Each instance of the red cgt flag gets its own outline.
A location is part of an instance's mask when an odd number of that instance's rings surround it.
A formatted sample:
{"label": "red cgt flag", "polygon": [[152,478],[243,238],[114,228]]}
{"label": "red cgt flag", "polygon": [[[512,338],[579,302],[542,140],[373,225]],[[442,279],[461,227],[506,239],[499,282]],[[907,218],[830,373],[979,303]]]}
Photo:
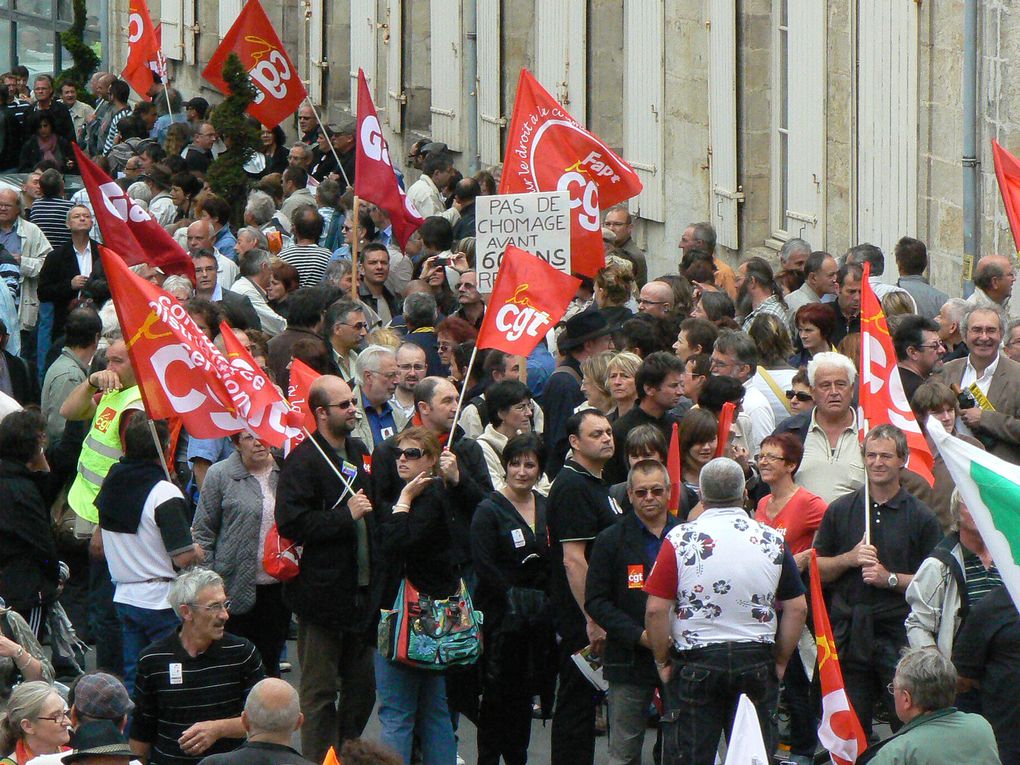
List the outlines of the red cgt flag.
{"label": "red cgt flag", "polygon": [[290,370],[290,379],[287,397],[292,407],[298,408],[303,416],[302,425],[310,433],[314,433],[317,427],[317,423],[308,403],[309,392],[312,384],[321,375],[299,359],[294,358],[291,363]]}
{"label": "red cgt flag", "polygon": [[720,457],[726,454],[726,448],[729,443],[731,430],[735,417],[736,405],[730,401],[723,404],[717,426],[717,447],[715,457]]}
{"label": "red cgt flag", "polygon": [[598,138],[579,124],[538,82],[527,69],[522,69],[509,131],[500,188],[500,194],[566,190],[570,192],[572,213],[571,252],[571,271],[594,277],[605,262],[601,228],[600,211],[631,198],[641,192],[642,184],[634,170]]}
{"label": "red cgt flag", "polygon": [[389,215],[394,235],[402,248],[406,246],[407,240],[422,224],[424,220],[400,187],[393,170],[387,144],[382,134],[375,107],[363,71],[359,68],[358,87],[356,160],[355,173],[355,194],[360,198],[375,204]]}
{"label": "red cgt flag", "polygon": [[227,85],[222,76],[223,67],[229,53],[237,53],[257,93],[246,111],[269,129],[273,128],[296,111],[298,107],[307,97],[307,92],[259,0],[248,0],[237,19],[228,31],[203,72],[203,77],[223,93],[228,93]]}
{"label": "red cgt flag", "polygon": [[166,419],[177,414],[189,434],[198,438],[221,438],[246,429],[268,444],[280,447],[294,432],[286,423],[290,407],[261,409],[252,406],[251,391],[255,385],[239,373],[198,327],[177,300],[157,286],[131,272],[124,260],[111,250],[101,245],[100,252],[114,304],[147,412],[153,419]]}
{"label": "red cgt flag", "polygon": [[149,91],[155,82],[154,75],[165,76],[165,61],[160,46],[160,40],[154,27],[146,0],[131,0],[129,9],[128,30],[129,56],[121,76],[143,100],[150,100]]}
{"label": "red cgt flag", "polygon": [[682,465],[679,446],[678,423],[673,423],[667,461],[667,470],[671,484],[670,496],[668,508],[670,513],[676,517],[679,513],[682,484]]}
{"label": "red cgt flag", "polygon": [[993,139],[992,146],[995,171],[1000,191],[1016,248],[1020,251],[1020,160],[1000,145],[997,141]]}
{"label": "red cgt flag", "polygon": [[576,278],[558,271],[540,258],[511,245],[507,249],[496,277],[492,293],[476,343],[478,349],[495,348],[513,355],[528,356],[547,333],[563,316],[580,283]]}
{"label": "red cgt flag", "polygon": [[168,233],[143,209],[132,201],[124,190],[94,164],[76,145],[72,144],[83,181],[106,246],[122,256],[129,266],[144,263],[162,269],[164,273],[184,275],[194,283],[194,268],[191,259]]}
{"label": "red cgt flag", "polygon": [[818,730],[819,741],[829,752],[834,765],[852,765],[867,747],[867,739],[846,694],[837,651],[823,597],[816,553],[812,549],[810,561],[810,593],[818,660],[818,672],[821,688],[823,717]]}
{"label": "red cgt flag", "polygon": [[893,343],[882,307],[869,281],[870,263],[864,265],[861,302],[861,380],[859,401],[864,420],[869,428],[888,423],[898,427],[906,436],[909,449],[908,467],[927,481],[930,486],[934,484],[932,469],[933,457],[908,401],[902,385]]}

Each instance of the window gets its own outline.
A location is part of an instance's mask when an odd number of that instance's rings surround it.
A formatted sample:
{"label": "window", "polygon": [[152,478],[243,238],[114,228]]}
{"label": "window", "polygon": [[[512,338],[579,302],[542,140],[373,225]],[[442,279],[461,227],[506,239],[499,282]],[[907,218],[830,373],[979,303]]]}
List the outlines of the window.
{"label": "window", "polygon": [[[59,35],[70,27],[72,17],[69,0],[0,0],[0,51],[5,51],[2,67],[5,71],[16,63],[27,67],[32,77],[39,73],[53,74],[71,65],[70,55],[60,45]],[[96,48],[99,41],[99,20],[96,14],[98,10],[90,8],[85,31],[85,41]]]}

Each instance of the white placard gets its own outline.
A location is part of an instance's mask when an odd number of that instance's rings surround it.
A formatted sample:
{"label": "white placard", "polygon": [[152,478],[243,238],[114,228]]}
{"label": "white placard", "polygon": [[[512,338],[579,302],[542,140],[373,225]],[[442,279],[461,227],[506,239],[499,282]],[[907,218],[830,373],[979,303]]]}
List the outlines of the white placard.
{"label": "white placard", "polygon": [[476,199],[476,265],[479,291],[485,294],[492,292],[496,275],[507,245],[513,245],[538,256],[560,271],[570,274],[570,200],[568,191],[558,191],[505,195],[481,196]]}

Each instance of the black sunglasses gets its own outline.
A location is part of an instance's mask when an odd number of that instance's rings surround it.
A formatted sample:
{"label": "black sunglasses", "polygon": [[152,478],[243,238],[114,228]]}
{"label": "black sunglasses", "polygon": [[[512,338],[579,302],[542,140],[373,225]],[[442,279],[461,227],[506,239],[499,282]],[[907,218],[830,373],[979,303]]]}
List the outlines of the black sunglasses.
{"label": "black sunglasses", "polygon": [[785,393],[787,399],[792,401],[795,397],[799,401],[805,403],[814,400],[811,394],[806,392],[800,391],[787,390]]}
{"label": "black sunglasses", "polygon": [[424,451],[420,448],[409,448],[405,449],[399,448],[395,448],[394,450],[395,459],[399,459],[404,456],[408,460],[416,460],[422,458]]}

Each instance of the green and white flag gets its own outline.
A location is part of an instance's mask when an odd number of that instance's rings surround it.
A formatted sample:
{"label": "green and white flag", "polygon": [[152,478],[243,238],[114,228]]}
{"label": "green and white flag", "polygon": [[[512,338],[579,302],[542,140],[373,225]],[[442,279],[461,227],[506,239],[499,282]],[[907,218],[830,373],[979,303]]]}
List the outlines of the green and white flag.
{"label": "green and white flag", "polygon": [[926,427],[952,476],[962,499],[967,507],[984,542],[991,555],[1014,602],[1020,608],[1020,466],[1005,461],[951,435],[934,418],[929,417]]}

